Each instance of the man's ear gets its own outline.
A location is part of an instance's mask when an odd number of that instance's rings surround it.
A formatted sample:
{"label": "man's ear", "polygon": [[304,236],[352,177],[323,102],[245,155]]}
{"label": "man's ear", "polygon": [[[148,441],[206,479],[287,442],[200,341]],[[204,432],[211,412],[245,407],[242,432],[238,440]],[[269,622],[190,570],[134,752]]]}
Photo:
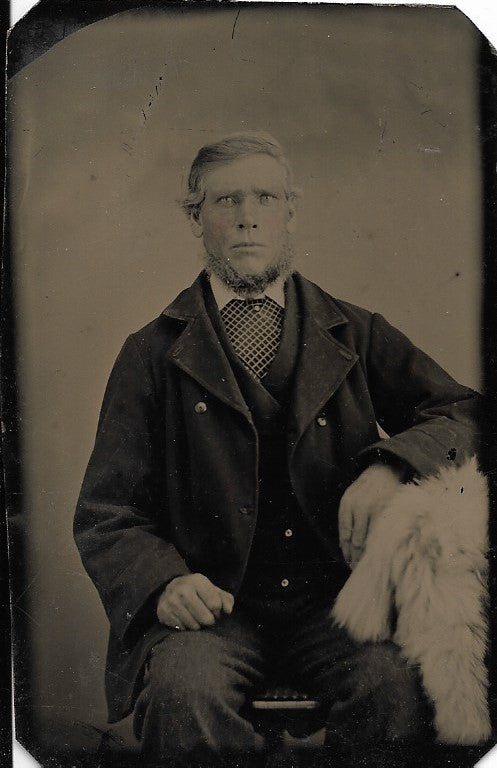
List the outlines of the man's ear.
{"label": "man's ear", "polygon": [[202,237],[203,233],[203,229],[201,219],[201,211],[197,209],[193,209],[190,215],[190,224],[193,235],[198,238]]}

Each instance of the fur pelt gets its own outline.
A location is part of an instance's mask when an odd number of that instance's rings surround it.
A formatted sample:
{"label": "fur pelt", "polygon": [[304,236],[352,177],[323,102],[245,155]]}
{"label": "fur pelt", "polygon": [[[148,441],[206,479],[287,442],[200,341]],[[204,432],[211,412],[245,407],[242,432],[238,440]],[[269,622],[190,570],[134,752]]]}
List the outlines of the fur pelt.
{"label": "fur pelt", "polygon": [[332,609],[332,618],[358,641],[379,641],[390,638],[401,648],[408,662],[419,666],[425,691],[434,704],[435,714],[434,724],[440,741],[455,744],[477,744],[490,738],[490,722],[487,697],[488,679],[485,658],[487,643],[487,547],[488,492],[485,478],[478,471],[475,458],[459,468],[442,469],[438,475],[403,486],[388,507],[374,522],[367,538],[365,552],[340,593]]}

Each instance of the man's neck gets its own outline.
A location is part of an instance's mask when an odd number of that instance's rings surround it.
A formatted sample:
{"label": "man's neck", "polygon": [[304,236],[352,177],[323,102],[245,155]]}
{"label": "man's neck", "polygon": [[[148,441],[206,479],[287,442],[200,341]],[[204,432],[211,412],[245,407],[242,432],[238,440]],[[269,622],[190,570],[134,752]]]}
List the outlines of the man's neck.
{"label": "man's neck", "polygon": [[221,309],[230,301],[234,299],[241,300],[251,298],[259,298],[265,295],[274,300],[277,304],[283,308],[285,307],[285,291],[284,293],[285,278],[281,275],[262,292],[241,296],[214,274],[212,272],[209,277],[213,294],[219,309]]}

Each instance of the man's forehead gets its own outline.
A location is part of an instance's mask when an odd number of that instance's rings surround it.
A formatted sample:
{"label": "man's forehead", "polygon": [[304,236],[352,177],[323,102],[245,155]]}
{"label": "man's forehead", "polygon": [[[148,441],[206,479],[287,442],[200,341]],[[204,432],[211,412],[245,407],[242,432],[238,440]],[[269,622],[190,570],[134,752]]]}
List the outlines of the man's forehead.
{"label": "man's forehead", "polygon": [[235,189],[244,189],[249,188],[260,189],[268,186],[275,187],[286,187],[286,172],[284,166],[275,158],[266,154],[260,153],[240,157],[219,164],[207,170],[203,177],[203,184],[205,191],[228,187]]}

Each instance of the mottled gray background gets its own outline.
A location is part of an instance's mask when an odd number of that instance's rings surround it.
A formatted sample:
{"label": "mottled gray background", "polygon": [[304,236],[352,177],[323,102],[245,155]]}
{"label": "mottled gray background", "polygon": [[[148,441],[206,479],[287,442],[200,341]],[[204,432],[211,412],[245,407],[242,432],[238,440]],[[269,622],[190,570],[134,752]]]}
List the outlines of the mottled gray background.
{"label": "mottled gray background", "polygon": [[272,132],[286,147],[303,190],[296,241],[300,271],[337,296],[381,312],[465,384],[479,386],[479,348],[481,203],[479,169],[477,32],[459,11],[448,9],[285,6],[236,8],[127,13],[93,24],[67,38],[22,70],[10,85],[13,254],[19,342],[19,370],[26,493],[28,613],[33,640],[32,697],[37,720],[47,744],[64,741],[77,744],[92,736],[75,722],[106,727],[103,677],[107,624],[97,594],[83,570],[72,539],[72,514],[94,437],[98,412],[108,373],[126,335],[152,319],[199,272],[198,245],[176,203],[195,149],[229,131],[260,128]]}

